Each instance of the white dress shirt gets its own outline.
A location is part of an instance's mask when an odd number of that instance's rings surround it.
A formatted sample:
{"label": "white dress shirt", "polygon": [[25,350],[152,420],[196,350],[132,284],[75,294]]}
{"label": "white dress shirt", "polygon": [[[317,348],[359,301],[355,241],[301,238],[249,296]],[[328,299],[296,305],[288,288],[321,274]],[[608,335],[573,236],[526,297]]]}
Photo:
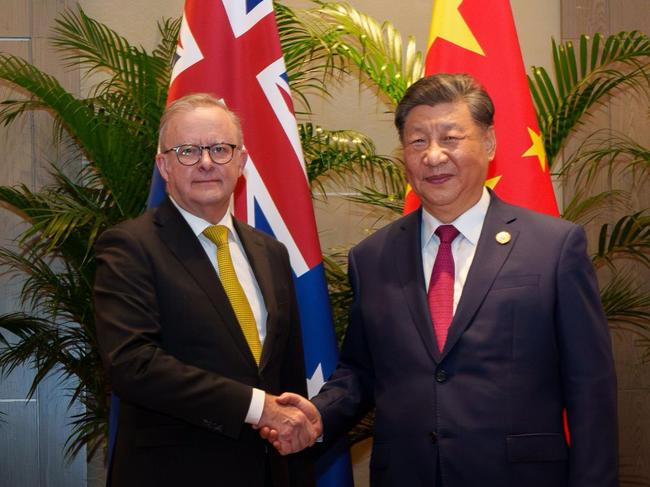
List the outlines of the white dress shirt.
{"label": "white dress shirt", "polygon": [[[235,230],[231,214],[227,212],[218,224],[228,227],[228,244],[236,275],[250,304],[255,320],[261,344],[263,345],[266,334],[266,325],[268,313],[264,302],[263,297],[252,268],[247,258],[242,244]],[[197,237],[211,263],[219,276],[219,271],[216,254],[217,246],[203,234],[204,230],[213,224],[181,208],[170,196],[170,199],[179,211]],[[253,393],[250,405],[245,420],[248,424],[258,424],[264,407],[265,392],[259,389],[253,388]]]}
{"label": "white dress shirt", "polygon": [[[455,313],[467,276],[475,254],[477,245],[490,201],[488,190],[484,188],[480,199],[476,204],[449,224],[453,225],[460,233],[454,240],[451,246],[455,272],[454,281],[453,312]],[[422,215],[422,225],[421,240],[423,269],[426,288],[428,292],[432,270],[438,250],[440,242],[439,238],[434,232],[442,223],[423,208]]]}

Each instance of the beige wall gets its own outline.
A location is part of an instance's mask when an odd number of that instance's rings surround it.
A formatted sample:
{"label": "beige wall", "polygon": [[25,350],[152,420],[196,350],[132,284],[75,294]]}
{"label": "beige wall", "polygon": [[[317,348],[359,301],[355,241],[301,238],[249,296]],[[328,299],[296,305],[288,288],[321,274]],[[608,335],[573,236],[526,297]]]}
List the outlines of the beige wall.
{"label": "beige wall", "polygon": [[[147,48],[153,46],[157,38],[155,23],[159,18],[180,16],[185,0],[80,0],[80,4],[90,16],[107,23],[133,42],[140,43]],[[550,65],[549,44],[551,36],[560,37],[560,0],[552,0],[541,2],[532,2],[528,0],[511,0],[512,7],[526,65],[536,64],[546,66]],[[353,0],[349,2],[356,8],[381,20],[390,20],[402,33],[415,35],[419,45],[424,49],[428,38],[429,21],[432,4],[432,0],[411,0],[400,2],[392,0]],[[281,2],[291,6],[309,6],[311,2],[304,0],[285,0]]]}
{"label": "beige wall", "polygon": [[[636,337],[628,333],[613,332],[612,336],[618,380],[619,416],[619,448],[621,479],[621,485],[650,485],[650,362],[644,361],[643,350],[635,343]],[[647,34],[650,32],[650,2],[646,0],[562,0],[562,41],[577,40],[582,33],[600,32],[609,35],[622,31],[639,30]],[[595,128],[607,128],[630,136],[646,147],[650,146],[650,120],[647,102],[629,94],[624,97],[618,97],[612,103],[595,110],[589,124],[585,129],[586,134]],[[635,178],[629,174],[622,177],[602,176],[597,182],[597,188],[604,189],[611,187],[631,191],[633,196],[628,203],[636,210],[650,208],[650,180]],[[637,267],[635,273],[639,280],[646,283],[646,290],[650,288],[650,276],[647,268]],[[605,218],[620,214],[620,210],[612,206],[605,213]],[[582,142],[577,136],[568,147],[569,151]],[[571,196],[572,190],[567,186],[565,194],[565,202]],[[596,231],[590,233],[592,243],[596,241]],[[608,274],[608,270],[599,274],[602,281]],[[642,484],[635,484],[632,480],[642,480]]]}
{"label": "beige wall", "polygon": [[[81,413],[81,406],[75,405],[68,411],[68,392],[74,385],[53,374],[45,378],[32,396],[28,398],[28,391],[35,372],[30,367],[19,366],[11,373],[0,377],[0,446],[0,486],[22,486],[81,487],[85,485],[86,465],[83,453],[70,464],[63,459],[63,446],[71,432],[70,424],[72,415]],[[0,52],[22,57],[56,76],[65,87],[74,93],[78,92],[79,74],[66,72],[53,55],[46,39],[49,34],[52,20],[60,9],[65,7],[69,0],[0,0]],[[55,152],[50,142],[52,133],[49,116],[42,112],[21,117],[8,128],[0,125],[0,185],[12,186],[21,183],[32,189],[38,188],[49,179],[47,162],[56,159]],[[19,308],[20,279],[11,279],[0,267],[0,314],[16,312]],[[15,250],[13,240],[25,227],[20,218],[3,209],[0,213],[0,246]],[[0,83],[0,100],[12,99],[22,95]]]}

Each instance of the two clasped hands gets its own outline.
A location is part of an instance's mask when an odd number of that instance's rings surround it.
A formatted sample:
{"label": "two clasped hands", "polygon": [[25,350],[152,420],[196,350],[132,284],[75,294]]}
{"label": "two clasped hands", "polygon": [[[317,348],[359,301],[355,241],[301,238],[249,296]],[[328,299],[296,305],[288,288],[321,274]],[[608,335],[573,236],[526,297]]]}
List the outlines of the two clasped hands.
{"label": "two clasped hands", "polygon": [[261,437],[269,441],[278,451],[282,455],[298,452],[312,445],[322,433],[322,426],[320,414],[314,405],[307,399],[297,394],[291,393],[284,393],[278,397],[266,392],[263,412],[259,422],[254,428],[258,430]]}

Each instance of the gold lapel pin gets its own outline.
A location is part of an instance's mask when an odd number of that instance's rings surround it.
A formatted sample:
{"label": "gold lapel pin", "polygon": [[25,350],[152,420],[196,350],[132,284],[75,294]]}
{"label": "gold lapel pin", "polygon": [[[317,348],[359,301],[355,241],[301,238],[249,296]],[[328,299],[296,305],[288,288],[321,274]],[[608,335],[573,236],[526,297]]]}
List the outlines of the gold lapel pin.
{"label": "gold lapel pin", "polygon": [[497,233],[495,237],[496,240],[499,244],[504,245],[508,243],[511,239],[511,235],[509,232],[505,231],[500,231],[502,232]]}

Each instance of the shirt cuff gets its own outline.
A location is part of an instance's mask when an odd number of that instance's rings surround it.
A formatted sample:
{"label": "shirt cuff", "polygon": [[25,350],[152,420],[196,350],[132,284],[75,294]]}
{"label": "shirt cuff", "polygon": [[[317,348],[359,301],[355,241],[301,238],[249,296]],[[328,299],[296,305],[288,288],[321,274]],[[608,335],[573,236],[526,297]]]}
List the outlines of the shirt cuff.
{"label": "shirt cuff", "polygon": [[256,388],[253,388],[252,396],[249,408],[245,418],[245,423],[256,425],[258,424],[261,418],[264,409],[265,393],[264,391]]}

